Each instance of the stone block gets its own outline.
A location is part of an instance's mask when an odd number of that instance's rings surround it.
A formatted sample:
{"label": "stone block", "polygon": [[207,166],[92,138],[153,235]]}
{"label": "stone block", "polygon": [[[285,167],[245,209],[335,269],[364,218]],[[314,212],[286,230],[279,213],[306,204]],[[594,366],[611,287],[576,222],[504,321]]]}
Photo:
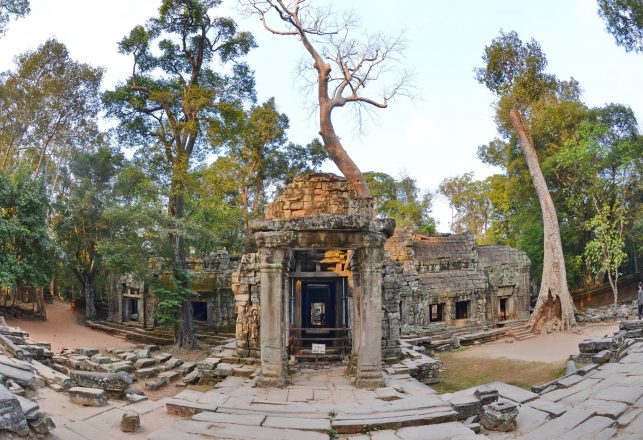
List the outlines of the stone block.
{"label": "stone block", "polygon": [[214,370],[219,363],[221,362],[221,358],[217,357],[210,357],[198,362],[197,364],[197,368],[201,370]]}
{"label": "stone block", "polygon": [[193,362],[184,362],[183,364],[178,367],[178,371],[180,371],[182,375],[185,375],[191,372],[196,368],[197,364]]}
{"label": "stone block", "polygon": [[118,398],[122,398],[125,394],[126,391],[132,383],[132,379],[130,375],[124,372],[114,373],[104,373],[77,371],[73,371],[70,376],[72,380],[77,386],[91,388],[96,388],[105,390],[112,395]]}
{"label": "stone block", "polygon": [[141,358],[134,362],[134,367],[137,369],[148,368],[153,366],[157,364],[158,360],[151,358]]}
{"label": "stone block", "polygon": [[156,367],[152,367],[148,368],[143,368],[139,369],[134,372],[134,376],[138,379],[146,379],[157,375],[158,371]]}
{"label": "stone block", "polygon": [[151,357],[154,359],[159,363],[164,363],[171,359],[173,355],[170,353],[160,353],[153,356]]}
{"label": "stone block", "polygon": [[499,401],[483,406],[480,417],[480,424],[486,429],[492,431],[508,432],[516,429],[517,424],[516,419],[518,415],[518,408],[515,403],[508,400],[499,400]]}
{"label": "stone block", "polygon": [[80,354],[89,358],[99,353],[99,349],[95,348],[75,348],[72,353],[79,354]]}
{"label": "stone block", "polygon": [[99,407],[107,404],[108,397],[105,390],[95,388],[77,387],[73,387],[68,390],[70,401],[78,405]]}
{"label": "stone block", "polygon": [[130,410],[123,413],[120,425],[121,432],[137,432],[140,428],[140,417],[138,413],[134,411]]}
{"label": "stone block", "polygon": [[12,380],[20,386],[30,388],[40,388],[39,383],[43,381],[38,378],[34,373],[30,364],[27,362],[7,357],[7,356],[0,354],[0,376]]}
{"label": "stone block", "polygon": [[167,369],[174,369],[178,367],[184,363],[185,362],[181,359],[172,357],[168,360],[164,364]]}
{"label": "stone block", "polygon": [[29,430],[28,424],[20,403],[16,397],[7,389],[4,386],[0,385],[0,431],[4,430],[12,432],[22,436],[28,434]]}
{"label": "stone block", "polygon": [[50,417],[43,413],[39,413],[37,417],[33,420],[28,420],[29,426],[34,433],[41,435],[47,435],[57,427]]}

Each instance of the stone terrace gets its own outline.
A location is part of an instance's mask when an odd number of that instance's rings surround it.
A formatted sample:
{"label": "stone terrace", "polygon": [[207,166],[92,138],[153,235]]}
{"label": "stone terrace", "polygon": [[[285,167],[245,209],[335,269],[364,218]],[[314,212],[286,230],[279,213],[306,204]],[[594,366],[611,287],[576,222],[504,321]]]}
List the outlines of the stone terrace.
{"label": "stone terrace", "polygon": [[[643,320],[621,323],[623,330],[610,337],[590,339],[580,344],[581,354],[578,359],[593,362],[551,383],[535,388],[538,393],[497,382],[450,394],[438,395],[429,387],[404,374],[386,375],[385,379],[387,387],[375,390],[356,389],[340,368],[302,369],[287,388],[253,388],[253,379],[229,377],[207,392],[184,391],[166,403],[168,412],[189,418],[150,434],[148,440],[221,438],[230,439],[327,439],[330,433],[340,438],[381,440],[386,439],[458,440],[479,439],[524,439],[529,440],[552,439],[576,440],[585,439],[640,439],[643,427]],[[517,406],[519,410],[516,430],[512,432],[487,431],[477,423],[484,404],[497,400]]]}

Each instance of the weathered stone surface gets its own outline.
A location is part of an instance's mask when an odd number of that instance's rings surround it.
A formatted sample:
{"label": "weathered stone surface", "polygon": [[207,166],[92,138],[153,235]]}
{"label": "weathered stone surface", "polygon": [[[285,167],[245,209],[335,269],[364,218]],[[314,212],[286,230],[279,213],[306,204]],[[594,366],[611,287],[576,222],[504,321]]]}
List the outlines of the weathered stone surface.
{"label": "weathered stone surface", "polygon": [[72,353],[75,353],[80,354],[89,358],[99,353],[99,349],[95,348],[75,348]]}
{"label": "weathered stone surface", "polygon": [[134,366],[136,369],[140,369],[152,367],[158,364],[158,360],[151,358],[141,358],[134,362]]}
{"label": "weathered stone surface", "polygon": [[304,431],[311,431],[328,432],[331,428],[330,420],[326,418],[307,418],[285,417],[268,416],[261,426],[284,429],[294,429]]}
{"label": "weathered stone surface", "polygon": [[185,375],[192,372],[197,366],[197,364],[193,362],[184,362],[183,364],[178,367],[178,371],[180,371],[182,375]]}
{"label": "weathered stone surface", "polygon": [[518,415],[518,408],[515,403],[507,400],[499,400],[499,401],[483,406],[480,417],[480,424],[486,429],[492,431],[497,431],[506,432],[515,430],[517,425],[516,419]]}
{"label": "weathered stone surface", "polygon": [[60,385],[63,389],[67,389],[71,387],[72,383],[71,379],[68,375],[64,374],[52,369],[41,363],[35,360],[32,360],[31,364],[38,374],[43,377],[48,385],[55,384]]}
{"label": "weathered stone surface", "polygon": [[143,368],[139,369],[134,372],[134,376],[138,379],[144,379],[149,378],[154,376],[158,373],[158,369],[154,367],[149,367],[151,368]]}
{"label": "weathered stone surface", "polygon": [[165,367],[169,369],[174,369],[178,367],[184,363],[185,362],[181,359],[172,357],[165,362]]}
{"label": "weathered stone surface", "polygon": [[42,413],[38,413],[38,416],[32,420],[28,420],[28,423],[32,431],[38,434],[46,435],[55,429],[56,425],[50,417]]}
{"label": "weathered stone surface", "polygon": [[565,434],[592,416],[593,412],[589,410],[577,409],[572,409],[561,416],[543,425],[537,429],[526,434],[522,440],[532,440],[555,439],[560,438]]}
{"label": "weathered stone surface", "polygon": [[0,354],[0,376],[11,379],[22,387],[37,388],[39,380],[34,373],[31,366],[28,362],[10,358],[4,355]]}
{"label": "weathered stone surface", "polygon": [[130,375],[124,372],[114,373],[102,373],[78,371],[74,371],[69,375],[75,384],[82,387],[103,389],[117,396],[123,397],[126,391],[132,383],[132,379]]}
{"label": "weathered stone surface", "polygon": [[579,350],[582,353],[597,353],[604,350],[609,350],[616,347],[616,342],[611,338],[590,338],[592,339],[587,339],[578,344]]}
{"label": "weathered stone surface", "polygon": [[106,391],[102,389],[81,387],[73,387],[68,390],[70,400],[74,403],[79,405],[100,407],[107,404],[108,397]]}
{"label": "weathered stone surface", "polygon": [[500,382],[494,381],[485,385],[496,390],[497,388],[499,396],[513,401],[519,403],[524,403],[532,401],[539,397],[539,395],[535,393],[529,391],[512,385]]}
{"label": "weathered stone surface", "polygon": [[4,386],[0,385],[0,432],[3,430],[12,432],[21,435],[26,435],[29,431],[29,427],[21,406],[17,398],[10,392]]}
{"label": "weathered stone surface", "polygon": [[137,432],[140,428],[140,417],[138,413],[134,411],[130,410],[123,413],[120,425],[121,432]]}

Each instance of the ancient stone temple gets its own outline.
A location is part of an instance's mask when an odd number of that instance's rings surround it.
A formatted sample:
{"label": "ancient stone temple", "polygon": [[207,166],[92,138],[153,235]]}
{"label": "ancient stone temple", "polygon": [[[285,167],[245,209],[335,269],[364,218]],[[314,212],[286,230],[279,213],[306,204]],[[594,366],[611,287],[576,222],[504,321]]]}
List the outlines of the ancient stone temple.
{"label": "ancient stone temple", "polygon": [[465,234],[460,235],[442,234],[428,236],[399,230],[387,242],[385,248],[390,259],[385,270],[384,290],[385,302],[399,302],[400,314],[400,324],[402,333],[416,332],[438,326],[467,327],[473,330],[490,327],[505,321],[529,317],[529,260],[524,252],[505,246],[477,246],[471,235]]}
{"label": "ancient stone temple", "polygon": [[[234,327],[236,319],[234,304],[234,299],[231,287],[231,274],[239,267],[239,258],[230,255],[225,251],[216,251],[205,257],[188,259],[188,271],[190,279],[190,288],[198,294],[191,299],[194,323],[224,329]],[[153,288],[148,284],[130,277],[125,277],[120,282],[118,299],[109,314],[111,320],[122,323],[138,324],[144,327],[150,327],[154,325],[154,316],[155,298],[153,294]],[[162,285],[165,278],[169,278],[169,274],[157,274]]]}
{"label": "ancient stone temple", "polygon": [[266,384],[279,385],[287,382],[289,359],[323,354],[352,360],[356,373],[356,385],[364,387],[373,387],[382,384],[382,273],[385,241],[394,231],[394,221],[373,218],[371,200],[360,199],[344,178],[329,174],[315,174],[297,177],[268,208],[265,220],[250,223],[258,248],[257,254],[243,257],[239,271],[233,275],[237,317],[237,352],[241,355],[259,355],[261,359],[261,381]]}

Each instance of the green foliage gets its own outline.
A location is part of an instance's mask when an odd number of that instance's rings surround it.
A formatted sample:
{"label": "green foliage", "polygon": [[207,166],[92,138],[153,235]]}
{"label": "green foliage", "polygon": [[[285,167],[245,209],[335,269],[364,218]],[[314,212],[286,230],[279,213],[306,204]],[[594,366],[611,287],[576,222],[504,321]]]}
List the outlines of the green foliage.
{"label": "green foliage", "polygon": [[154,316],[161,324],[176,324],[178,321],[179,312],[185,300],[194,297],[197,293],[184,286],[189,285],[189,280],[187,272],[181,269],[175,268],[172,273],[172,276],[166,278],[162,281],[155,277],[152,283],[152,287],[154,294],[158,300],[154,310]]}
{"label": "green foliage", "polygon": [[623,237],[624,215],[624,210],[622,206],[613,206],[605,205],[600,207],[597,214],[588,222],[587,227],[592,233],[593,238],[587,245],[585,249],[584,255],[595,274],[606,272],[610,278],[610,281],[615,280],[614,285],[618,281],[620,267],[628,257],[624,250],[625,246],[625,242]]}
{"label": "green foliage", "polygon": [[599,14],[605,21],[608,32],[613,35],[616,41],[617,45],[624,47],[627,52],[643,52],[643,3],[639,0],[598,0],[599,10]]}
{"label": "green foliage", "polygon": [[51,38],[35,50],[19,55],[16,59],[16,72],[5,72],[0,83],[0,150],[2,154],[1,169],[17,168],[21,164],[39,172],[47,165],[51,174],[55,174],[68,158],[72,149],[78,149],[94,142],[99,136],[96,120],[100,105],[99,91],[103,70],[73,60],[64,44]]}
{"label": "green foliage", "polygon": [[396,227],[401,229],[410,227],[418,232],[427,234],[435,233],[435,220],[430,216],[432,196],[428,191],[421,193],[414,179],[403,175],[398,180],[385,173],[377,172],[365,172],[364,177],[374,199],[375,210],[378,216],[385,218],[393,218],[396,222]]}
{"label": "green foliage", "polygon": [[8,23],[13,19],[23,17],[30,12],[30,7],[29,0],[0,0],[0,35],[4,35],[6,32]]}
{"label": "green foliage", "polygon": [[41,287],[49,282],[57,254],[57,249],[49,235],[46,222],[50,205],[42,180],[33,178],[27,170],[20,170],[12,175],[0,172],[0,285],[13,287],[25,284],[34,287]]}
{"label": "green foliage", "polygon": [[454,212],[452,219],[451,230],[456,233],[471,232],[479,244],[493,244],[502,242],[506,235],[506,223],[509,212],[506,186],[507,180],[505,176],[499,175],[494,175],[482,180],[473,180],[473,172],[445,179],[439,184],[438,192],[447,198]]}

